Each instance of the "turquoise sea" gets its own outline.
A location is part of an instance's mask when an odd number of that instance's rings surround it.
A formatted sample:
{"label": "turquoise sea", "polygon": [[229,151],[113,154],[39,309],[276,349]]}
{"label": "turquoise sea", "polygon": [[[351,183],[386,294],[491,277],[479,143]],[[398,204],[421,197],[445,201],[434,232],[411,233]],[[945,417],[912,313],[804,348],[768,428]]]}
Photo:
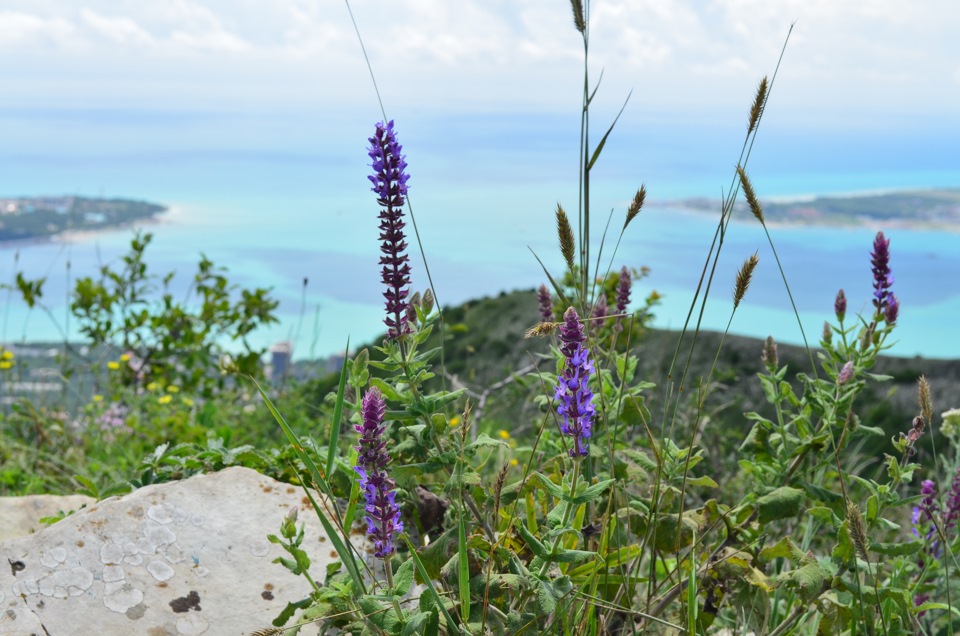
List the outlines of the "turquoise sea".
{"label": "turquoise sea", "polygon": [[[371,339],[382,331],[375,201],[368,185],[365,146],[377,114],[349,114],[317,121],[306,114],[125,112],[100,109],[0,111],[0,129],[6,146],[0,160],[0,196],[54,194],[141,198],[169,205],[170,213],[145,228],[156,235],[146,261],[158,274],[176,269],[183,294],[201,252],[227,268],[240,285],[273,287],[283,324],[259,334],[263,344],[294,338],[296,356],[325,355]],[[413,112],[397,119],[398,134],[408,156],[413,213],[440,302],[449,304],[506,290],[536,287],[545,279],[531,249],[557,274],[561,264],[552,223],[557,201],[576,217],[578,119],[564,115],[426,115]],[[635,292],[637,298],[655,289],[663,296],[655,325],[681,327],[716,224],[716,217],[659,206],[655,201],[692,196],[719,196],[730,184],[743,133],[742,122],[702,122],[664,115],[627,121],[612,136],[593,174],[594,251],[611,209],[614,217],[601,263],[605,269],[627,204],[641,182],[646,182],[650,204],[628,229],[612,265],[648,266],[652,271]],[[922,124],[880,138],[868,130],[848,131],[773,124],[762,130],[749,164],[760,196],[792,196],[933,187],[960,187],[960,170],[955,153],[960,133]],[[960,358],[960,341],[954,327],[960,314],[960,234],[889,229],[895,285],[902,307],[893,355]],[[869,253],[876,228],[804,228],[773,228],[773,235],[810,340],[817,341],[838,288],[845,288],[852,310],[868,309],[871,291]],[[33,277],[47,276],[44,298],[55,321],[41,311],[3,300],[1,341],[60,339],[60,329],[76,330],[66,320],[67,262],[72,277],[95,274],[99,263],[115,261],[129,243],[130,229],[48,243],[0,246],[0,281],[11,281],[16,268]],[[731,327],[735,333],[799,343],[800,332],[761,227],[749,216],[731,225],[705,319],[706,328],[723,329],[730,315],[733,280],[740,263],[756,251],[761,259],[755,280]],[[426,287],[425,267],[409,225],[415,288]],[[304,278],[308,279],[305,306],[301,301]],[[517,324],[518,340],[528,324]]]}

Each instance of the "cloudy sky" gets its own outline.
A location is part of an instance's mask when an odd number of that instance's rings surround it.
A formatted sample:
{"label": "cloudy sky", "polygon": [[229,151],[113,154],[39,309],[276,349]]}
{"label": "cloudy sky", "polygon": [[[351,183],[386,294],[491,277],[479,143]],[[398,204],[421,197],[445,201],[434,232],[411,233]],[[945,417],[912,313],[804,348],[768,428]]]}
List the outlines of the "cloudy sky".
{"label": "cloudy sky", "polygon": [[[773,70],[790,23],[796,22],[776,92],[777,110],[786,116],[843,126],[885,126],[902,119],[918,117],[957,122],[960,102],[960,47],[956,43],[960,4],[951,0],[869,0],[597,0],[592,7],[592,71],[604,70],[604,97],[614,103],[633,88],[632,110],[642,113],[692,113],[700,117],[741,114],[758,79]],[[343,112],[372,103],[372,91],[344,2],[335,0],[5,0],[0,7],[0,78],[3,84],[3,109],[48,106],[178,110],[201,109]],[[414,104],[418,111],[558,112],[576,105],[582,48],[565,0],[355,0],[352,6],[390,110]]]}

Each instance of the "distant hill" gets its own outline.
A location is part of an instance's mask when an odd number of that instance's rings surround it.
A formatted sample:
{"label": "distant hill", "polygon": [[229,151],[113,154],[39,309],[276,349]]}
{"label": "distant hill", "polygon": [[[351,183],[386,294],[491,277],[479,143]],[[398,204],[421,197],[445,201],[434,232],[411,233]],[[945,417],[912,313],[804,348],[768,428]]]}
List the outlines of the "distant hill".
{"label": "distant hill", "polygon": [[123,199],[105,199],[70,196],[44,196],[40,197],[12,197],[0,198],[0,241],[31,240],[49,238],[68,231],[92,231],[125,226],[131,223],[151,218],[166,211],[164,206],[143,201]]}
{"label": "distant hill", "polygon": [[[788,201],[762,201],[764,215],[772,223],[804,225],[826,225],[849,226],[879,224],[915,228],[943,229],[960,232],[960,189],[931,189],[877,194],[862,194],[847,196],[821,196],[808,199]],[[701,211],[716,212],[720,210],[720,201],[703,198],[696,198],[667,202],[663,205]],[[746,203],[740,200],[735,207],[737,214],[749,214]]]}
{"label": "distant hill", "polygon": [[[506,293],[445,308],[445,363],[449,389],[452,378],[477,394],[533,362],[546,371],[555,371],[554,362],[539,356],[549,351],[550,338],[524,339],[524,331],[538,321],[536,293],[532,290]],[[922,373],[930,381],[936,414],[933,429],[939,428],[939,413],[960,405],[960,360],[937,360],[881,356],[871,373],[892,376],[892,382],[872,383],[858,400],[858,411],[863,425],[882,427],[887,436],[870,438],[878,456],[891,451],[890,438],[907,429],[916,413],[916,381]],[[703,444],[713,436],[741,438],[750,427],[742,413],[755,410],[773,416],[756,376],[763,369],[760,357],[763,340],[728,335],[718,359],[713,388],[705,407],[709,420]],[[659,387],[648,392],[646,400],[654,414],[662,414],[667,372],[680,335],[675,331],[650,330],[634,337],[633,349],[639,360],[637,377],[654,382]],[[491,393],[485,413],[507,427],[531,420],[520,409],[531,409],[527,398],[544,390],[535,375]],[[684,393],[691,401],[702,378],[708,374],[721,339],[721,333],[701,332],[698,337]],[[789,365],[788,379],[798,389],[797,373],[811,374],[809,358],[802,347],[779,344],[779,363]],[[324,381],[318,397],[335,388],[335,375]],[[691,342],[689,333],[681,349],[681,371]],[[439,345],[439,333],[434,334],[431,345]],[[725,442],[722,448],[737,448]],[[651,424],[659,427],[659,419]]]}

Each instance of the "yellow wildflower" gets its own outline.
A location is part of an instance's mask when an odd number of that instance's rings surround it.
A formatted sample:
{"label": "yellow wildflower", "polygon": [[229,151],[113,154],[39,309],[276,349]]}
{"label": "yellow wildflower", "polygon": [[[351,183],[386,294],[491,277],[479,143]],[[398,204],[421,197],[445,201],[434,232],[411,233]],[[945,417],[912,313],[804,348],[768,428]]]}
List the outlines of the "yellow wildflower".
{"label": "yellow wildflower", "polygon": [[119,370],[120,366],[119,362],[115,361],[110,361],[107,363],[107,367],[111,370]]}
{"label": "yellow wildflower", "polygon": [[129,362],[131,358],[130,354],[124,353],[119,357],[120,361],[125,362]]}
{"label": "yellow wildflower", "polygon": [[501,428],[498,432],[499,437],[504,440],[509,440],[511,436],[509,432]]}
{"label": "yellow wildflower", "polygon": [[98,403],[103,401],[103,395],[98,394],[94,394],[92,398],[94,402]]}
{"label": "yellow wildflower", "polygon": [[510,465],[513,466],[518,466],[519,464],[518,460],[516,459],[511,459],[510,461]]}
{"label": "yellow wildflower", "polygon": [[0,354],[0,358],[7,361],[12,360],[13,360],[15,356],[14,355],[12,351],[7,350],[3,350],[2,354]]}
{"label": "yellow wildflower", "polygon": [[151,392],[155,391],[159,388],[157,383],[155,382],[151,382],[146,385],[146,390]]}
{"label": "yellow wildflower", "polygon": [[182,403],[188,407],[193,407],[195,402],[191,399],[187,397],[182,397],[181,399]]}
{"label": "yellow wildflower", "polygon": [[458,416],[453,416],[449,421],[449,425],[452,427],[457,427],[460,423],[460,417]]}
{"label": "yellow wildflower", "polygon": [[0,370],[8,370],[12,368],[13,366],[13,362],[9,360],[0,360]]}
{"label": "yellow wildflower", "polygon": [[172,401],[172,397],[169,395],[164,395],[158,398],[158,402],[163,405],[170,403]]}
{"label": "yellow wildflower", "polygon": [[179,387],[178,387],[174,385],[171,385],[166,388],[166,392],[173,394],[177,393],[180,391]]}

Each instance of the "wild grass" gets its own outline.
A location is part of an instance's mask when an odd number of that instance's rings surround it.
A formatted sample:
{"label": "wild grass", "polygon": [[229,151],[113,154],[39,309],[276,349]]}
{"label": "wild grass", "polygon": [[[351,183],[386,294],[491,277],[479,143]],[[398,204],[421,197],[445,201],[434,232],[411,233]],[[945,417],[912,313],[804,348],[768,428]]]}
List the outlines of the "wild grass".
{"label": "wild grass", "polygon": [[[937,421],[930,384],[919,377],[917,414],[894,435],[868,424],[869,398],[889,377],[874,372],[900,317],[888,271],[896,266],[896,248],[880,233],[872,247],[873,275],[851,299],[873,298],[870,314],[848,317],[841,293],[819,342],[811,346],[801,328],[805,362],[785,364],[772,337],[756,355],[763,364],[753,380],[765,404],[719,421],[712,400],[730,369],[721,368],[729,333],[757,267],[769,266],[749,253],[736,273],[718,269],[740,191],[776,257],[776,242],[746,168],[770,104],[780,63],[745,104],[748,126],[685,321],[668,348],[664,374],[645,372],[649,323],[657,298],[630,299],[633,284],[647,273],[630,263],[615,267],[623,234],[642,226],[646,184],[638,185],[613,246],[606,248],[611,218],[600,233],[590,205],[591,180],[619,115],[593,144],[590,113],[597,88],[590,76],[590,2],[572,1],[574,34],[583,40],[584,64],[576,223],[560,204],[542,225],[555,229],[564,271],[549,271],[535,253],[548,285],[523,326],[509,319],[517,343],[527,331],[524,353],[487,351],[485,361],[509,360],[511,368],[472,369],[469,347],[456,345],[466,321],[461,308],[441,308],[437,288],[413,295],[403,269],[408,247],[402,230],[408,217],[426,270],[430,247],[422,245],[404,184],[401,153],[378,91],[383,120],[370,140],[380,228],[390,333],[381,343],[352,352],[335,377],[278,392],[264,385],[259,351],[247,346],[243,356],[223,357],[217,334],[241,339],[272,318],[273,303],[266,290],[236,290],[211,262],[201,261],[195,281],[198,303],[177,303],[163,294],[163,277],[150,277],[143,254],[149,239],[135,238],[124,269],[77,281],[69,305],[100,362],[89,376],[97,392],[74,409],[17,398],[2,414],[4,492],[67,491],[73,481],[97,498],[149,483],[239,464],[303,485],[338,555],[339,567],[312,572],[295,516],[286,518],[273,540],[292,557],[281,562],[294,575],[308,576],[312,594],[287,608],[262,634],[293,634],[308,624],[324,633],[404,634],[952,634],[960,624],[960,610],[954,607],[960,503],[960,411],[949,411],[941,418],[944,447],[918,451]],[[716,340],[700,331],[707,301],[730,303],[728,327]],[[41,286],[19,278],[7,287],[29,301],[43,300]],[[6,348],[0,374],[23,373],[22,361]],[[365,528],[377,547],[375,558],[356,538],[355,527]],[[728,299],[713,293],[717,285],[734,290]],[[376,240],[377,218],[369,214],[371,241]],[[786,291],[789,276],[775,257]]]}

